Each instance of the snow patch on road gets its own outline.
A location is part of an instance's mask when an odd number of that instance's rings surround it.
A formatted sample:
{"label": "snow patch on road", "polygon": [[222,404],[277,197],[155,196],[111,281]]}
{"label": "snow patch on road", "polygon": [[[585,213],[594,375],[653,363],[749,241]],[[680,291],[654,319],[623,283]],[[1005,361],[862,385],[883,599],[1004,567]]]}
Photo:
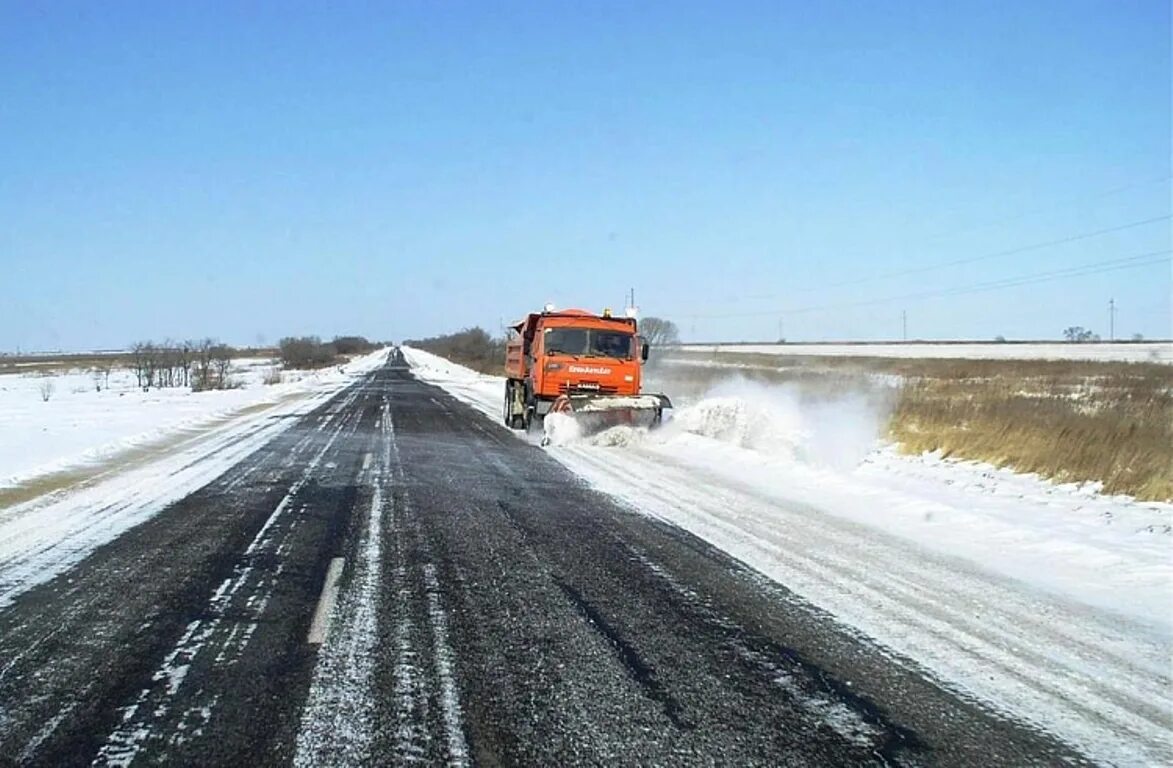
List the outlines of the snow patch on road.
{"label": "snow patch on road", "polygon": [[[322,646],[303,713],[294,766],[349,765],[370,761],[373,673],[378,635],[377,609],[383,582],[382,525],[385,504],[383,494],[386,466],[380,465],[374,478],[363,477],[369,472],[369,464],[360,472],[359,483],[374,481],[366,528],[350,586],[336,604],[325,642]],[[380,423],[385,440],[390,432],[389,412],[384,402]]]}
{"label": "snow patch on road", "polygon": [[426,592],[429,619],[432,631],[435,668],[439,683],[441,708],[447,745],[448,766],[468,765],[470,756],[463,730],[463,714],[456,681],[454,663],[455,656],[448,639],[448,618],[441,599],[441,591],[434,564],[428,562],[424,567],[424,581]]}
{"label": "snow patch on road", "polygon": [[[121,722],[108,736],[95,761],[95,765],[130,766],[154,736],[154,725],[170,715],[174,699],[197,657],[207,651],[216,650],[216,665],[224,665],[233,662],[248,642],[262,617],[284,568],[284,561],[280,560],[272,573],[258,572],[253,565],[253,556],[261,553],[277,555],[283,550],[283,541],[273,541],[272,531],[275,523],[293,507],[296,496],[315,474],[322,459],[348,424],[340,419],[330,436],[307,463],[302,475],[292,485],[251,541],[242,560],[234,566],[232,576],[224,580],[209,597],[203,617],[190,622],[184,633],[153,674],[150,686],[141,690],[134,702],[124,708]],[[199,712],[189,710],[181,714],[181,722],[197,714],[207,721],[212,706],[210,702],[197,708]],[[211,642],[227,619],[233,626],[218,644]],[[295,455],[312,440],[307,435],[294,451]],[[243,605],[238,604],[237,594],[243,595]]]}

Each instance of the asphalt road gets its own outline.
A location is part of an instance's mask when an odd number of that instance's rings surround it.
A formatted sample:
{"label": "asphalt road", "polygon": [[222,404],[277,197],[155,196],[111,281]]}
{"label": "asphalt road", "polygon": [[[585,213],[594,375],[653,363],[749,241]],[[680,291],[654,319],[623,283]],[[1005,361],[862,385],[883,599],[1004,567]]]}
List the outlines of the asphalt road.
{"label": "asphalt road", "polygon": [[[401,359],[393,359],[206,486],[97,551],[62,576],[25,593],[0,613],[0,763],[54,766],[148,764],[305,765],[474,764],[487,765],[1077,765],[1081,759],[1041,733],[1007,721],[925,679],[915,666],[858,638],[798,598],[689,534],[628,509],[585,486],[553,459],[435,388],[416,381]],[[321,647],[306,642],[311,620],[333,558],[346,558],[329,635]]]}

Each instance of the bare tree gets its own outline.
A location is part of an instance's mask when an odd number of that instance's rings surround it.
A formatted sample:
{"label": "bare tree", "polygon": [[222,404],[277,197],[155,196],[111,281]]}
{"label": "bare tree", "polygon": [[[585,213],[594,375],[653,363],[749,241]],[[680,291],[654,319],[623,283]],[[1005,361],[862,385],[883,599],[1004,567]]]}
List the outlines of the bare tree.
{"label": "bare tree", "polygon": [[[231,385],[229,373],[235,349],[209,338],[197,341],[176,342],[169,339],[160,344],[149,341],[138,342],[132,345],[132,361],[138,384],[145,390],[151,387],[190,387],[196,391],[217,388],[225,388]],[[105,376],[108,381],[109,370],[108,366],[105,370]]]}
{"label": "bare tree", "polygon": [[675,322],[656,317],[647,317],[639,321],[639,329],[640,333],[652,348],[661,346],[672,345],[679,343],[679,330]]}
{"label": "bare tree", "polygon": [[158,361],[157,366],[157,386],[161,387],[170,387],[174,385],[175,358],[173,343],[169,340],[164,340],[159,346],[156,352]]}
{"label": "bare tree", "polygon": [[145,346],[144,352],[146,364],[146,381],[147,388],[159,386],[158,375],[160,360],[159,350],[153,342],[148,342]]}
{"label": "bare tree", "polygon": [[1072,326],[1065,329],[1063,332],[1065,340],[1069,342],[1090,342],[1099,341],[1100,337],[1091,331],[1086,329],[1081,326]]}
{"label": "bare tree", "polygon": [[220,389],[229,388],[230,384],[228,373],[230,368],[233,351],[231,347],[223,344],[217,344],[210,349],[210,360],[215,373],[216,387]]}
{"label": "bare tree", "polygon": [[178,363],[181,376],[179,386],[188,387],[191,383],[191,371],[193,360],[193,354],[195,343],[189,340],[182,343],[178,348]]}
{"label": "bare tree", "polygon": [[213,339],[205,338],[193,344],[192,361],[193,370],[191,387],[195,392],[211,388],[211,350],[214,345]]}
{"label": "bare tree", "polygon": [[150,342],[137,342],[132,345],[132,359],[138,388],[145,388],[149,386],[148,375],[148,350],[150,346]]}

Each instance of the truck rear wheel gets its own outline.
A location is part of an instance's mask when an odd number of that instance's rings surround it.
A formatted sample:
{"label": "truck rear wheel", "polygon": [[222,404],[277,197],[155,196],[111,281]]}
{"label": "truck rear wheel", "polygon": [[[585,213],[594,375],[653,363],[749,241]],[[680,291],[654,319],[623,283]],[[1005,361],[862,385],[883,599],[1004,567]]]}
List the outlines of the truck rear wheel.
{"label": "truck rear wheel", "polygon": [[503,420],[505,425],[512,429],[518,430],[525,429],[526,424],[524,414],[517,414],[513,412],[517,401],[517,382],[511,381],[507,381],[505,387],[503,411]]}

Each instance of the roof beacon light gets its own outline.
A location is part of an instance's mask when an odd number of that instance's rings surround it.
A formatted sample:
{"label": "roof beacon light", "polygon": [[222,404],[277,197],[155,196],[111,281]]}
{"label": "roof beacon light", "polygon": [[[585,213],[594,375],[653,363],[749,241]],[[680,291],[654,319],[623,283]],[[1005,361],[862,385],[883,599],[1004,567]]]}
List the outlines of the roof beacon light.
{"label": "roof beacon light", "polygon": [[612,316],[612,312],[610,308],[604,308],[603,310],[602,317],[607,318],[611,318]]}
{"label": "roof beacon light", "polygon": [[555,311],[555,305],[551,302],[547,302],[542,310],[546,313],[551,313]]}

